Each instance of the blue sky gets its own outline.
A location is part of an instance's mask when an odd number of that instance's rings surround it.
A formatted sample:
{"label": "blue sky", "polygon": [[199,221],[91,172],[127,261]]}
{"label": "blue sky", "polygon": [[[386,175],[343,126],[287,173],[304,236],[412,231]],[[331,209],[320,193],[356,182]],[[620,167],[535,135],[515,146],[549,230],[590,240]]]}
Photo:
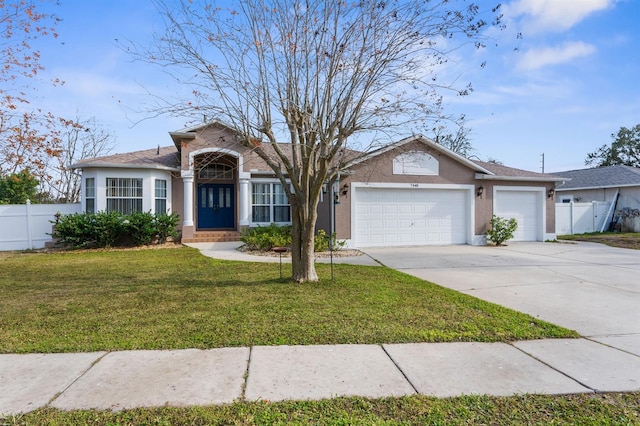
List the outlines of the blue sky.
{"label": "blue sky", "polygon": [[[610,135],[623,126],[630,127],[640,123],[640,0],[508,0],[502,2],[507,30],[491,35],[499,44],[479,52],[462,50],[452,56],[450,72],[473,84],[475,91],[468,97],[450,97],[446,103],[447,112],[466,115],[476,156],[483,160],[494,158],[509,166],[541,172],[541,154],[545,154],[545,172],[583,168],[586,155],[600,146],[611,142]],[[41,89],[39,99],[34,102],[61,116],[93,116],[117,137],[116,153],[171,145],[168,132],[182,128],[186,122],[174,118],[160,117],[152,118],[136,112],[152,100],[146,93],[162,96],[180,91],[171,78],[152,65],[135,62],[117,46],[115,40],[146,43],[161,26],[156,10],[151,1],[97,0],[61,0],[61,6],[54,9],[63,20],[58,27],[59,39],[42,44],[42,58],[46,77],[57,77],[67,82],[62,87]],[[494,5],[494,1],[479,0],[478,4],[487,9]],[[488,65],[481,69],[478,64],[486,60]],[[523,34],[523,39],[515,39],[518,32]]]}

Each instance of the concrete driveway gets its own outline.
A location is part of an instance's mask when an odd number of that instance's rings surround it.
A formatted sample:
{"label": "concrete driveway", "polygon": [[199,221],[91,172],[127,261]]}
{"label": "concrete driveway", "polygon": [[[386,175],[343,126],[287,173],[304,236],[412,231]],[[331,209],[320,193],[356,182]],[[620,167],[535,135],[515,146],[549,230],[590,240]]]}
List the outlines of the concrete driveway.
{"label": "concrete driveway", "polygon": [[640,251],[614,248],[595,243],[510,243],[505,247],[468,246],[444,246],[377,248],[363,249],[365,253],[384,265],[455,290],[526,313],[538,318],[578,331],[581,335],[640,356]]}

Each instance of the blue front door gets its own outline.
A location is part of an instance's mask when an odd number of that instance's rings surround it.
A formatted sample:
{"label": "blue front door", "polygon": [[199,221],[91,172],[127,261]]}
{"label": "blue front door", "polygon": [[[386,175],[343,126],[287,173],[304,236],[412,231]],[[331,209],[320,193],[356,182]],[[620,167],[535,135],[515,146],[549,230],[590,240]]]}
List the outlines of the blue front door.
{"label": "blue front door", "polygon": [[197,229],[203,229],[234,228],[235,219],[234,184],[198,184],[198,212]]}

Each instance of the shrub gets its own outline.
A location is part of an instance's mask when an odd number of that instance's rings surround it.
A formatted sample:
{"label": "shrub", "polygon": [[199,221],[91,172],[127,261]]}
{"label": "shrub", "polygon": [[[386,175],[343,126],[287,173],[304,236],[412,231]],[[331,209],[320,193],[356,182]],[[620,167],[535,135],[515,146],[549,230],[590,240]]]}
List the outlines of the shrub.
{"label": "shrub", "polygon": [[491,228],[488,230],[486,234],[488,242],[491,242],[498,246],[502,245],[506,241],[513,238],[515,230],[516,230],[518,225],[515,218],[506,219],[494,215],[490,221]]}
{"label": "shrub", "polygon": [[275,247],[287,247],[291,245],[291,225],[279,226],[273,223],[268,226],[260,226],[253,228],[244,229],[241,233],[240,239],[247,247],[250,250],[268,251]]}
{"label": "shrub", "polygon": [[[260,226],[243,230],[241,234],[241,240],[249,250],[267,251],[271,250],[275,247],[289,247],[292,242],[290,225],[280,226],[272,223],[268,226]],[[319,252],[329,250],[329,245],[332,238],[322,229],[316,233],[314,240],[314,251]],[[333,250],[339,250],[347,243],[344,241],[336,241],[334,232],[333,237]]]}
{"label": "shrub", "polygon": [[326,233],[323,229],[319,229],[316,234],[314,241],[314,250],[317,252],[327,251],[331,249],[331,250],[336,251],[341,249],[346,245],[346,241],[342,240],[342,241],[336,239],[336,232],[330,235]]}
{"label": "shrub", "polygon": [[95,243],[92,233],[93,228],[91,215],[81,213],[69,214],[71,215],[60,216],[56,219],[54,229],[51,235],[54,239],[58,240],[58,245],[68,246],[76,248],[92,247]]}
{"label": "shrub", "polygon": [[155,215],[149,212],[136,212],[126,216],[124,221],[126,233],[130,239],[133,245],[137,246],[144,245],[149,245],[158,234]]}
{"label": "shrub", "polygon": [[79,213],[61,216],[56,219],[52,237],[58,241],[58,245],[74,248],[110,247],[114,246],[133,245],[137,246],[151,244],[156,238],[158,243],[165,243],[168,237],[177,237],[176,227],[180,218],[176,213],[156,215],[149,212],[137,212],[126,216],[117,212],[101,212],[94,213]]}
{"label": "shrub", "polygon": [[90,233],[97,247],[111,247],[115,245],[121,244],[125,234],[125,216],[116,211],[110,212],[101,211],[94,214],[90,215]]}
{"label": "shrub", "polygon": [[173,213],[169,214],[164,213],[162,214],[158,214],[155,218],[157,231],[158,241],[159,244],[164,244],[169,237],[176,238],[178,235],[176,228],[178,225],[180,217],[177,213]]}

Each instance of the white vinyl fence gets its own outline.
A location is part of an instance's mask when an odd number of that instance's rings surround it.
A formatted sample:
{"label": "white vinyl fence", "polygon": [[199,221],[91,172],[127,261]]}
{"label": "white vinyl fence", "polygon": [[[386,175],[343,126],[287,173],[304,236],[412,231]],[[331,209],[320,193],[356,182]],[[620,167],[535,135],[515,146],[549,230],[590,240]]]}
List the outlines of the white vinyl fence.
{"label": "white vinyl fence", "polygon": [[566,203],[556,203],[556,235],[578,234],[592,232],[599,232],[607,219],[607,215],[611,206],[611,202],[602,202],[595,201],[591,202],[579,203],[574,202]]}
{"label": "white vinyl fence", "polygon": [[82,212],[81,204],[31,204],[28,200],[26,205],[0,205],[0,251],[20,250],[44,248],[45,242],[53,240],[49,234],[52,232],[52,225],[51,221],[55,220],[55,216],[58,212],[63,215]]}

